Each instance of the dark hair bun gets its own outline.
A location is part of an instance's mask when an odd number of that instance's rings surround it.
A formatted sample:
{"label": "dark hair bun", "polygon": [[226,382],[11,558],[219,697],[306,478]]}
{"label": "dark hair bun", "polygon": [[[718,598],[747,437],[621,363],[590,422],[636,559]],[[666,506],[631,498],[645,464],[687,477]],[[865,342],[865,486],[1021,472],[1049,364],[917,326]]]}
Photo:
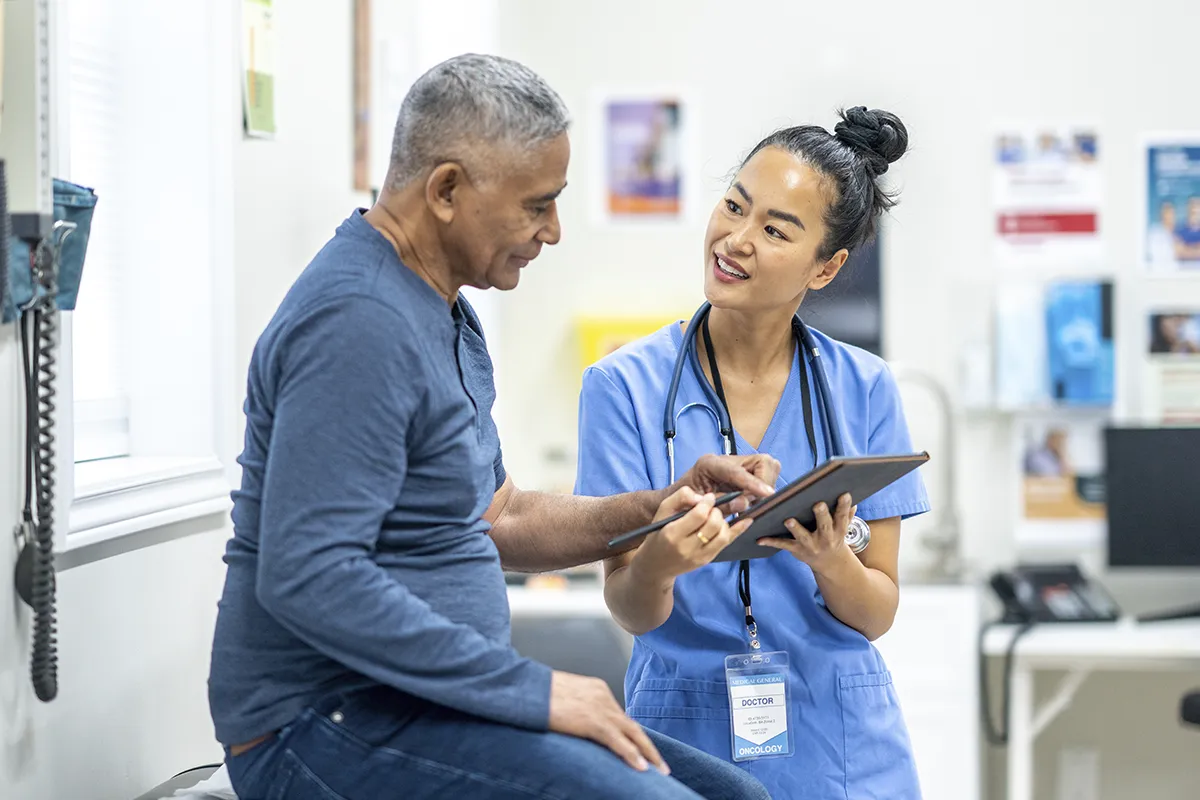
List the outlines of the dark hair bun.
{"label": "dark hair bun", "polygon": [[841,112],[842,121],[835,126],[834,133],[836,138],[860,155],[865,161],[868,172],[874,177],[886,173],[891,163],[899,159],[908,148],[908,132],[898,116],[882,110],[869,110],[861,105]]}

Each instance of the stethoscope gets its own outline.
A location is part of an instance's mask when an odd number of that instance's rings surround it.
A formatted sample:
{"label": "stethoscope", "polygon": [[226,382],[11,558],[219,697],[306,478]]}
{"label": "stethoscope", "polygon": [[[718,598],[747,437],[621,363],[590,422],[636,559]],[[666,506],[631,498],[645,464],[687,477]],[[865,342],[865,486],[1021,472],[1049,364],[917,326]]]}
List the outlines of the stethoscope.
{"label": "stethoscope", "polygon": [[[736,451],[732,422],[726,405],[703,374],[696,347],[697,332],[704,325],[712,305],[705,301],[693,316],[683,337],[683,345],[675,362],[664,408],[663,429],[668,461],[668,484],[674,484],[676,479],[674,441],[678,419],[686,411],[693,408],[703,409],[714,416],[722,438],[724,453],[728,456]],[[797,313],[792,322],[793,333],[804,359],[812,365],[818,404],[824,416],[823,436],[826,459],[845,454],[839,419],[833,402],[829,382],[820,358],[820,348],[810,330]],[[675,406],[684,367],[689,361],[692,369],[710,404],[690,403],[676,411]],[[855,516],[846,537],[853,551],[858,554],[869,545],[870,536],[868,523]],[[807,435],[817,461],[815,430],[809,403],[805,397],[804,416]],[[807,376],[802,372],[800,378],[807,396]]]}
{"label": "stethoscope", "polygon": [[[679,416],[689,408],[700,407],[713,414],[717,421],[726,455],[736,453],[736,444],[730,415],[723,399],[719,374],[706,322],[712,305],[706,301],[695,313],[684,334],[683,345],[675,362],[664,408],[663,430],[667,451],[669,484],[675,483],[674,437]],[[820,349],[811,332],[797,314],[793,317],[792,330],[801,352],[801,365],[811,363],[814,372],[818,406],[822,409],[825,420],[823,431],[826,459],[844,454],[839,418],[833,405],[829,382],[820,359]],[[738,593],[745,610],[745,624],[752,651],[759,651],[761,646],[751,604],[750,561],[744,560],[739,563]],[[675,404],[685,362],[690,362],[693,372],[711,405],[692,402],[676,413]],[[860,553],[869,545],[870,529],[866,522],[855,515],[847,529],[846,542],[853,552]],[[807,437],[814,455],[814,467],[818,460],[813,417],[806,372],[802,371],[800,377],[803,397],[802,406]],[[706,347],[716,388],[710,385],[701,368],[695,342],[698,329],[705,337]]]}

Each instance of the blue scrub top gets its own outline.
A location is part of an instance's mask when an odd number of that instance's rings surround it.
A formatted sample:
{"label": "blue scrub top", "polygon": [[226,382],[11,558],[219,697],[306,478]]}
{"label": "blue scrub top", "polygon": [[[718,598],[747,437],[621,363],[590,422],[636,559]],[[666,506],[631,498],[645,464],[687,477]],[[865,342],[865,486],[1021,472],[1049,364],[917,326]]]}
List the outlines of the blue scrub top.
{"label": "blue scrub top", "polygon": [[[919,800],[920,794],[908,736],[889,673],[879,652],[864,636],[836,619],[827,609],[810,568],[789,553],[751,561],[752,601],[763,651],[786,650],[791,663],[789,724],[793,732],[794,756],[738,763],[762,781],[775,798]],[[730,714],[724,672],[724,657],[748,651],[743,609],[737,595],[737,562],[710,564],[675,580],[673,613],[662,627],[636,638],[625,684],[627,712],[642,724],[732,762]],[[577,495],[600,496],[670,485],[662,423],[671,372],[684,338],[679,324],[674,323],[607,356],[585,371],[580,399]],[[845,455],[913,453],[896,383],[883,359],[834,340],[813,329],[841,423]],[[759,449],[781,461],[780,488],[815,466],[804,425],[798,348],[787,385]],[[676,468],[679,478],[702,454],[724,452],[717,420],[693,366],[685,364],[677,398]],[[866,520],[913,516],[930,510],[925,487],[918,470],[858,504],[858,515]],[[811,367],[808,374],[819,450],[824,450],[824,420]],[[735,430],[738,453],[757,452]]]}

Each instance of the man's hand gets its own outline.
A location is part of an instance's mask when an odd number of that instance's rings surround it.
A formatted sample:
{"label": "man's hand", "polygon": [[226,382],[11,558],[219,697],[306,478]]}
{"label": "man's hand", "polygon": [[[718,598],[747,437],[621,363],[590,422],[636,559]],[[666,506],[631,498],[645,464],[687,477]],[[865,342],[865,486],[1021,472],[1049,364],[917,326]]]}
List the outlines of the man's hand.
{"label": "man's hand", "polygon": [[669,774],[669,769],[641,726],[626,715],[618,704],[606,683],[599,679],[560,671],[553,671],[551,683],[549,730],[581,738],[588,739],[607,747],[637,770],[644,771],[652,764],[664,775]]}
{"label": "man's hand", "polygon": [[745,456],[722,456],[707,454],[700,457],[693,466],[671,486],[667,490],[666,495],[672,495],[682,487],[688,487],[700,494],[712,493],[717,494],[740,490],[746,493],[730,504],[731,510],[737,512],[743,511],[756,499],[760,499],[774,493],[781,466],[777,460],[767,454],[757,454]]}

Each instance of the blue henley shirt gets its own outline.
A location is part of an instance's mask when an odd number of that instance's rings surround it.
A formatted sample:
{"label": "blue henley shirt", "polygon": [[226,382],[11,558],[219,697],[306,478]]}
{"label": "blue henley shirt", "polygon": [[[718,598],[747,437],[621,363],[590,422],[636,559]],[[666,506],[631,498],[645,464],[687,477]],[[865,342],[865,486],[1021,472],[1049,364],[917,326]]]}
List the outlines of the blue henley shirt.
{"label": "blue henley shirt", "polygon": [[241,489],[234,492],[233,535],[226,549],[227,574],[215,629],[208,694],[217,740],[227,745],[246,742],[284,726],[310,704],[329,693],[382,685],[490,720],[541,731],[548,725],[550,668],[520,656],[511,646],[509,605],[499,557],[482,516],[505,475],[491,409],[494,398],[492,368],[477,318],[464,299],[452,307],[400,261],[393,247],[355,210],[298,278],[254,348],[248,377]]}

